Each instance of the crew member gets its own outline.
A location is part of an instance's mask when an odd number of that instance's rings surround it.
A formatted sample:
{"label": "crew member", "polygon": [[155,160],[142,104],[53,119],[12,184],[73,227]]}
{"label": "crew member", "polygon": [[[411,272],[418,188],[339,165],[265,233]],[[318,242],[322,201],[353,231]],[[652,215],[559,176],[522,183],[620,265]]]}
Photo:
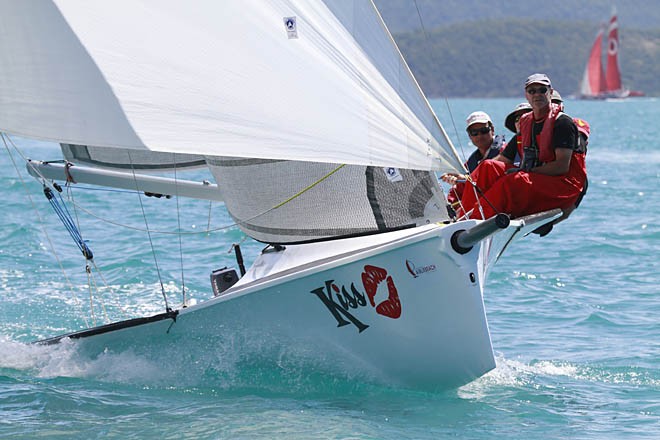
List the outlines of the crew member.
{"label": "crew member", "polygon": [[[464,191],[462,201],[463,212],[458,214],[468,214],[472,218],[487,218],[501,212],[518,217],[555,208],[565,209],[574,206],[584,186],[586,179],[586,169],[584,155],[578,148],[578,130],[571,117],[563,113],[558,105],[551,103],[552,88],[550,79],[544,74],[532,74],[525,82],[525,95],[533,110],[520,118],[520,135],[522,142],[520,147],[511,141],[496,160],[484,160],[472,174],[472,179],[480,194],[479,200],[474,195],[474,191]],[[522,159],[519,167],[514,167],[513,162],[516,150]]]}
{"label": "crew member", "polygon": [[[466,120],[466,130],[472,143],[476,148],[464,164],[469,173],[475,170],[483,160],[495,158],[500,152],[503,147],[504,141],[503,136],[495,135],[495,128],[489,115],[482,111],[475,111],[468,116]],[[452,185],[447,198],[453,208],[457,208],[459,200],[461,199],[465,186],[465,181],[469,176],[457,173],[447,173],[440,176],[443,181]]]}

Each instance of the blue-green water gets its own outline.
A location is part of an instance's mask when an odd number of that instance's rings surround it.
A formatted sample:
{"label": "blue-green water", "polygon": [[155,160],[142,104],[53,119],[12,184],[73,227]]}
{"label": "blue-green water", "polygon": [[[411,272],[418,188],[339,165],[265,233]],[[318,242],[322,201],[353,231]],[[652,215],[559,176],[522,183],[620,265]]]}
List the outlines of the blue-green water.
{"label": "blue-green water", "polygon": [[[602,439],[660,438],[660,194],[659,100],[644,99],[615,102],[567,102],[567,112],[590,121],[592,128],[588,165],[591,185],[580,209],[545,238],[531,236],[511,247],[490,274],[485,300],[498,366],[493,372],[459,389],[435,393],[388,388],[345,377],[327,377],[309,365],[301,366],[284,353],[273,372],[260,365],[215,369],[201,368],[195,361],[210,354],[181,352],[181,356],[155,366],[131,352],[91,360],[78,357],[73,343],[55,348],[26,345],[32,340],[82,328],[91,321],[84,261],[39,191],[41,186],[25,173],[23,162],[13,153],[26,184],[22,184],[6,150],[0,154],[0,192],[3,206],[0,227],[0,438],[334,438],[413,439],[568,438]],[[151,248],[144,233],[97,220],[81,209],[140,230],[145,227],[139,200],[134,194],[76,190],[73,195],[80,208],[70,206],[110,288],[102,287],[105,310],[95,301],[96,322],[160,312],[163,306]],[[209,295],[208,270],[235,263],[228,247],[242,237],[238,230],[192,235],[181,244],[174,235],[153,234],[159,271],[171,304],[179,303],[182,266],[190,296],[201,300]],[[504,133],[503,121],[516,100],[450,100],[457,135],[444,101],[433,103],[452,138],[469,154],[463,121],[468,112],[482,108],[498,122],[498,133]],[[194,232],[231,223],[221,208],[204,202],[179,200],[181,229]],[[142,199],[151,230],[177,230],[176,200]],[[57,150],[50,144],[12,138],[26,155],[38,159],[57,158]],[[247,241],[242,245],[249,260],[263,245]],[[218,357],[227,367],[235,360]]]}

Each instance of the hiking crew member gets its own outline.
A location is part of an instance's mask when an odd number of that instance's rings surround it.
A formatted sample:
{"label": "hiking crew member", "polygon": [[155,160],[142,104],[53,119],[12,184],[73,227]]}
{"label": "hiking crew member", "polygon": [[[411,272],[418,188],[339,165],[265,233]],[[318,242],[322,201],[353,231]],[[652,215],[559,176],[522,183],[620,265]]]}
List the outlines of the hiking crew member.
{"label": "hiking crew member", "polygon": [[[496,136],[493,123],[489,115],[482,111],[475,111],[468,116],[466,120],[466,130],[472,143],[476,148],[464,164],[469,173],[475,170],[483,160],[495,158],[500,152],[503,147],[504,141],[503,136]],[[440,178],[445,182],[453,185],[448,194],[447,199],[454,208],[456,208],[464,190],[465,186],[466,175],[455,173],[445,173]]]}
{"label": "hiking crew member", "polygon": [[[500,212],[509,214],[514,218],[556,208],[569,209],[574,206],[584,186],[586,178],[586,168],[584,154],[578,147],[578,130],[571,117],[561,112],[561,107],[550,102],[552,91],[550,79],[544,74],[534,74],[527,78],[525,85],[526,97],[533,110],[520,118],[520,137],[522,141],[520,146],[512,140],[496,159],[483,161],[472,175],[472,179],[481,192],[479,196],[480,208],[473,191],[464,191],[462,201],[463,210],[473,218],[482,218],[488,218]],[[516,150],[522,159],[519,167],[513,167]]]}

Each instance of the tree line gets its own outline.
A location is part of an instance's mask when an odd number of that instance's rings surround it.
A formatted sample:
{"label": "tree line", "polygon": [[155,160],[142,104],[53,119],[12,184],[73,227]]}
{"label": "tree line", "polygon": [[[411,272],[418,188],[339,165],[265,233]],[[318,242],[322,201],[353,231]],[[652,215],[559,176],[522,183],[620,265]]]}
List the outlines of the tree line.
{"label": "tree line", "polygon": [[[429,97],[498,97],[519,96],[523,81],[529,73],[542,72],[549,74],[555,87],[564,95],[576,94],[598,26],[591,23],[509,18],[457,23],[432,30],[407,32],[394,34],[395,39],[422,88]],[[649,96],[660,96],[660,34],[660,29],[628,29],[624,32],[620,29],[619,61],[623,85],[632,90],[641,90]]]}

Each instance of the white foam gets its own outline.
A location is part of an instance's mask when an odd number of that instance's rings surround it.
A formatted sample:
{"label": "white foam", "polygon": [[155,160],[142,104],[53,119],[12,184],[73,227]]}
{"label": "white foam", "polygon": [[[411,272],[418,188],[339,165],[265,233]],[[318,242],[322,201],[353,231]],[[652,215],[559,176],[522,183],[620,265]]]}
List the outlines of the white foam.
{"label": "white foam", "polygon": [[506,359],[503,355],[499,354],[496,358],[497,367],[493,370],[480,378],[458,389],[459,397],[467,399],[478,399],[487,395],[490,389],[504,387],[521,387],[533,385],[538,376],[546,377],[551,376],[562,376],[575,378],[578,374],[576,366],[564,362],[542,361],[536,363],[530,364],[515,360]]}
{"label": "white foam", "polygon": [[65,341],[61,344],[56,345],[43,345],[27,344],[11,340],[5,336],[0,336],[0,368],[27,371],[40,377],[48,377],[61,376],[74,377],[79,375],[79,372],[73,371],[70,366],[72,356],[76,353],[70,341]]}
{"label": "white foam", "polygon": [[27,344],[11,340],[5,336],[0,336],[0,369],[19,370],[40,378],[70,377],[85,378],[92,378],[107,381],[129,383],[141,382],[156,383],[164,379],[165,375],[160,367],[136,355],[129,351],[117,354],[103,353],[95,359],[86,359],[80,356],[77,351],[77,342],[65,338],[59,344],[47,345]]}

